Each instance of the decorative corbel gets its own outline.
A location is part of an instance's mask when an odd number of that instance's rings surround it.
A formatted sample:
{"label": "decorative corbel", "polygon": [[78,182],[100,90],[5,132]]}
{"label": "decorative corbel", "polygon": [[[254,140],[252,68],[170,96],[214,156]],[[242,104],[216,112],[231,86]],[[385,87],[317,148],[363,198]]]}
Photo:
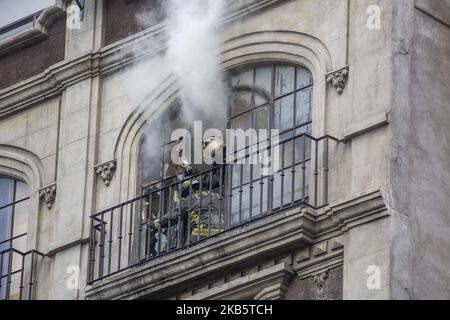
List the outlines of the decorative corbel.
{"label": "decorative corbel", "polygon": [[328,277],[328,271],[313,276],[313,281],[316,285],[319,290],[323,290],[322,289]]}
{"label": "decorative corbel", "polygon": [[341,95],[344,91],[349,75],[349,66],[347,66],[339,70],[335,71],[334,71],[326,75],[326,79],[327,83],[331,83],[336,90],[339,95]]}
{"label": "decorative corbel", "polygon": [[39,197],[44,200],[45,203],[48,209],[51,209],[54,203],[55,203],[57,187],[56,183],[52,184],[39,190]]}
{"label": "decorative corbel", "polygon": [[103,164],[98,165],[94,167],[96,174],[100,176],[107,187],[109,187],[114,174],[117,167],[117,162],[116,160],[112,160]]}

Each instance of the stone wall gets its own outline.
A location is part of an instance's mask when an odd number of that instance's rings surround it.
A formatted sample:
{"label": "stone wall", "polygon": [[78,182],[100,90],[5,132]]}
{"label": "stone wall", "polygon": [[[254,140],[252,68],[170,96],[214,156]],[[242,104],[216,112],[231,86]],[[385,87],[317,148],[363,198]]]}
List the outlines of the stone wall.
{"label": "stone wall", "polygon": [[424,1],[420,0],[413,3],[406,2],[398,8],[398,23],[404,24],[395,28],[393,52],[395,59],[395,97],[393,105],[392,146],[393,155],[391,160],[392,182],[392,205],[394,216],[392,226],[393,240],[392,263],[392,273],[393,277],[392,296],[396,298],[413,299],[450,299],[450,256],[448,248],[450,241],[450,217],[448,213],[450,188],[448,182],[450,178],[450,149],[448,141],[450,117],[449,109],[450,105],[450,44],[450,1],[434,0]]}

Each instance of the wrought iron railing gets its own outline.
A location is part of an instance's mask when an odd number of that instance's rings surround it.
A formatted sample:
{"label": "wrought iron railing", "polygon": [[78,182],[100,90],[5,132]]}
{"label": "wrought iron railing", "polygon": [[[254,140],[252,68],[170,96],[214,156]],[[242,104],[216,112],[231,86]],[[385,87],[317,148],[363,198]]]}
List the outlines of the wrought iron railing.
{"label": "wrought iron railing", "polygon": [[43,258],[45,255],[35,250],[31,250],[25,253],[13,248],[11,248],[0,252],[0,300],[32,300],[34,287],[36,281],[35,279],[37,260],[38,256]]}
{"label": "wrought iron railing", "polygon": [[5,26],[1,27],[0,28],[0,41],[19,33],[26,30],[30,29],[34,27],[37,19],[38,19],[41,14],[43,10],[41,10],[37,12],[19,20]]}
{"label": "wrought iron railing", "polygon": [[90,284],[161,256],[183,248],[190,247],[212,237],[217,237],[225,232],[287,209],[304,206],[319,208],[328,205],[329,153],[329,141],[339,141],[329,135],[318,139],[306,134],[299,135],[283,141],[279,144],[280,158],[280,169],[270,176],[261,175],[259,166],[238,164],[218,165],[182,180],[171,178],[150,187],[145,195],[118,205],[91,216],[88,270],[87,280]]}

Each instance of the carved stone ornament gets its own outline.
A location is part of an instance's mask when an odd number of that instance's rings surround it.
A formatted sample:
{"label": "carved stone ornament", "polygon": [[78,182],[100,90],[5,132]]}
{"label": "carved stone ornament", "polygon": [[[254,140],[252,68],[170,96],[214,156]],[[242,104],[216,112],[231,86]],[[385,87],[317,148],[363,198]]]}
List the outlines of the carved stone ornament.
{"label": "carved stone ornament", "polygon": [[338,94],[341,95],[344,91],[348,79],[349,73],[349,67],[346,67],[340,70],[336,71],[335,71],[327,75],[326,78],[327,83],[331,83],[335,89],[336,89]]}
{"label": "carved stone ornament", "polygon": [[328,272],[323,272],[323,273],[316,275],[313,276],[313,281],[316,285],[319,290],[321,290],[323,287],[328,277]]}
{"label": "carved stone ornament", "polygon": [[45,203],[48,209],[51,209],[54,203],[55,203],[57,187],[55,183],[40,190],[39,192],[39,196]]}
{"label": "carved stone ornament", "polygon": [[117,163],[116,160],[115,160],[96,166],[94,170],[95,170],[96,174],[100,176],[107,187],[109,187],[114,174],[117,167]]}

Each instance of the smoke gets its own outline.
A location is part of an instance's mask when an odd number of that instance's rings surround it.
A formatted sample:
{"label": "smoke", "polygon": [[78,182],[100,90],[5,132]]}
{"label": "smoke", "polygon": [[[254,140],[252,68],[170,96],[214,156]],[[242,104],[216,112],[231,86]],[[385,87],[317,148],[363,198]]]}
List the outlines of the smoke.
{"label": "smoke", "polygon": [[[192,126],[194,122],[198,120],[203,121],[203,129],[216,128],[222,129],[226,124],[227,114],[227,96],[220,64],[220,42],[219,38],[220,26],[224,13],[224,0],[166,0],[158,2],[164,6],[157,11],[152,10],[138,15],[137,19],[143,28],[147,28],[155,25],[163,14],[167,28],[164,37],[167,47],[163,53],[145,62],[140,62],[139,66],[133,69],[127,91],[136,106],[155,88],[170,75],[174,76],[178,85],[181,117],[185,120],[187,126]],[[156,119],[151,120],[144,132],[145,136],[144,153],[150,157],[156,153],[162,142],[160,132],[154,128],[164,126]],[[144,52],[160,43],[161,38],[151,37],[148,41],[135,49],[134,56],[140,56]],[[156,111],[160,106],[150,105],[151,111]],[[148,172],[147,163],[144,163],[144,172]]]}
{"label": "smoke", "polygon": [[222,0],[171,0],[167,11],[172,14],[168,36],[168,48],[166,57],[172,73],[177,77],[180,87],[180,97],[186,119],[191,123],[195,120],[209,120],[208,126],[221,127],[226,116],[226,96],[223,84],[223,79],[220,69],[218,32],[224,7]]}

